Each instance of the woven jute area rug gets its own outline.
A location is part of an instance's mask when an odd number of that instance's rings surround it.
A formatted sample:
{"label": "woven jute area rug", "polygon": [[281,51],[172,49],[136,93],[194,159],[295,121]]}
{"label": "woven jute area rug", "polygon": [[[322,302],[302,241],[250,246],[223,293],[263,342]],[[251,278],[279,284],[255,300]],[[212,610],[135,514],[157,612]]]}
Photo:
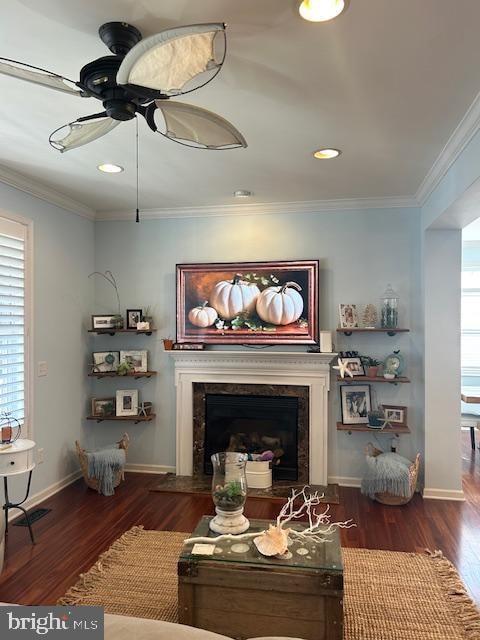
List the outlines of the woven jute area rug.
{"label": "woven jute area rug", "polygon": [[[433,555],[352,549],[344,548],[343,552],[344,560],[344,603],[345,625],[344,640],[480,640],[480,614],[470,599],[453,565],[438,553]],[[134,527],[117,540],[60,600],[57,604],[74,605],[100,605],[109,613],[164,620],[172,622],[177,621],[177,586],[176,565],[178,556],[187,533],[147,531],[140,527]]]}

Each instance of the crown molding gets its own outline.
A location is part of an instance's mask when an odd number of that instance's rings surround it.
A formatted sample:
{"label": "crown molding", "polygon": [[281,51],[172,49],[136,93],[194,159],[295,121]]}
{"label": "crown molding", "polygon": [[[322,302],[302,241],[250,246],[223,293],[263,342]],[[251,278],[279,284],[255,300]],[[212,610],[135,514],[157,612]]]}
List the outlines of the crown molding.
{"label": "crown molding", "polygon": [[[140,215],[143,220],[162,219],[231,216],[266,215],[273,214],[311,214],[349,210],[358,210],[398,208],[415,208],[419,206],[417,201],[410,197],[391,197],[384,198],[345,199],[314,201],[282,202],[230,204],[222,205],[141,210]],[[134,220],[134,209],[129,210],[97,211],[96,220],[103,221]]]}
{"label": "crown molding", "polygon": [[422,206],[425,202],[469,143],[480,128],[480,93],[478,93],[465,115],[455,129],[427,174],[416,193],[415,198]]}
{"label": "crown molding", "polygon": [[24,192],[71,212],[91,220],[95,220],[95,211],[87,206],[64,194],[33,179],[0,164],[0,182]]}

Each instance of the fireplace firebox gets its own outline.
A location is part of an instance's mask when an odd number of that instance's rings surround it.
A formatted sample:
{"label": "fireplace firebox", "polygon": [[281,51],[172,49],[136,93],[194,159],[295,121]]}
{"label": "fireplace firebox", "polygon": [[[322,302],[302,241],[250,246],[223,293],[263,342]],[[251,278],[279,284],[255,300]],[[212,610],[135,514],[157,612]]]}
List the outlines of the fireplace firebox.
{"label": "fireplace firebox", "polygon": [[272,464],[273,479],[298,481],[297,435],[298,429],[298,398],[293,397],[216,394],[206,394],[206,400],[204,463],[204,472],[208,475],[212,474],[211,454],[223,451],[235,451],[255,455],[265,454],[271,452],[274,456]]}

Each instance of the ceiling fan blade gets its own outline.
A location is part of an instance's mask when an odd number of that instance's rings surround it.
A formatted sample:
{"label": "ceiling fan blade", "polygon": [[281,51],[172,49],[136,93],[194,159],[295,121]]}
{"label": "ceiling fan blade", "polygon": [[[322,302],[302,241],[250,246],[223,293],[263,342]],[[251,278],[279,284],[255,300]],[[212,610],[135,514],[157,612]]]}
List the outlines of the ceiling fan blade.
{"label": "ceiling fan blade", "polygon": [[79,89],[74,81],[54,73],[28,64],[0,57],[0,73],[6,75],[69,94],[81,97],[89,97]]}
{"label": "ceiling fan blade", "polygon": [[[124,58],[117,74],[117,83],[121,85],[129,84],[157,90],[166,95],[177,95],[195,90],[213,79],[219,71],[225,59],[226,47],[225,25],[220,23],[185,26],[163,31],[137,43]],[[199,80],[197,86],[188,86],[193,79]]]}
{"label": "ceiling fan blade", "polygon": [[[151,129],[174,141],[185,145],[199,148],[221,150],[248,146],[244,137],[232,124],[220,116],[208,110],[192,105],[175,101],[157,100],[146,108],[145,117]],[[158,127],[154,116],[159,113],[163,116],[163,123]]]}
{"label": "ceiling fan blade", "polygon": [[97,119],[93,121],[90,117],[80,118],[76,121],[62,126],[55,130],[49,137],[49,141],[51,146],[63,153],[64,152],[82,146],[95,140],[101,137],[109,132],[121,122],[108,117],[102,114],[96,114]]}

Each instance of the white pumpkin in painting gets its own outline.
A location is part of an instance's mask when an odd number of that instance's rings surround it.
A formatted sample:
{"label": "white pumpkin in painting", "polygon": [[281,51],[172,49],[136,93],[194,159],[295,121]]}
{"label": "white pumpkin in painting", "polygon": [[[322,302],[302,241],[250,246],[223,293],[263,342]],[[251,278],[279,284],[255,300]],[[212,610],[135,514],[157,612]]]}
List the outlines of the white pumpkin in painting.
{"label": "white pumpkin in painting", "polygon": [[259,317],[265,322],[275,325],[287,325],[294,322],[299,319],[303,311],[304,304],[303,299],[299,292],[303,289],[295,282],[288,282],[282,286],[270,287],[264,290],[257,299],[256,310]]}
{"label": "white pumpkin in painting", "polygon": [[254,311],[257,299],[260,294],[259,288],[255,285],[241,280],[241,276],[237,274],[231,281],[220,281],[214,287],[210,296],[210,304],[218,313],[221,318],[225,320],[231,320],[241,313],[246,313]]}
{"label": "white pumpkin in painting", "polygon": [[203,304],[194,308],[189,312],[188,317],[189,321],[195,326],[201,328],[206,328],[214,324],[218,317],[217,311],[213,308],[208,305],[208,301],[205,301]]}

